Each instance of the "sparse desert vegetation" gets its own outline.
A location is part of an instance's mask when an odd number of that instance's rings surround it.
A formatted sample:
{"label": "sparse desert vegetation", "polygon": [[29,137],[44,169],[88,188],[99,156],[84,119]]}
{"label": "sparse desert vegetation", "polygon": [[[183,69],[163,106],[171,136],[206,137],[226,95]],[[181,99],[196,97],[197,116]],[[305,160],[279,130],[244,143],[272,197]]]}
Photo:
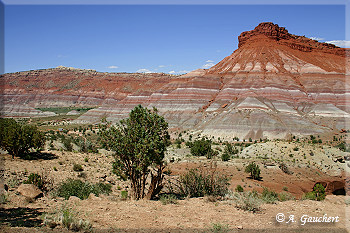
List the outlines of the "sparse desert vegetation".
{"label": "sparse desert vegetation", "polygon": [[[88,125],[66,125],[64,130],[45,129],[38,121],[31,126],[34,131],[38,129],[43,137],[39,150],[31,144],[23,153],[30,156],[19,154],[2,154],[2,160],[6,162],[7,168],[4,172],[4,186],[0,198],[4,213],[20,216],[30,209],[35,212],[35,222],[31,222],[37,227],[89,232],[95,229],[136,228],[142,227],[131,220],[141,217],[143,212],[151,212],[155,217],[146,217],[143,227],[157,228],[168,227],[177,229],[198,227],[213,232],[223,232],[233,229],[249,228],[251,223],[242,219],[238,222],[239,216],[244,215],[260,219],[266,228],[270,227],[271,218],[279,212],[287,211],[294,206],[296,213],[314,213],[315,209],[335,215],[345,216],[348,200],[345,195],[336,196],[332,193],[341,193],[341,178],[336,180],[329,173],[340,174],[347,171],[347,150],[344,141],[333,138],[320,141],[315,136],[303,138],[293,137],[289,140],[240,140],[234,136],[230,142],[189,131],[181,131],[169,134],[166,122],[154,111],[138,106],[122,124],[115,127],[108,122],[94,126]],[[31,198],[17,188],[23,184],[34,185],[42,195]],[[14,222],[3,216],[0,220],[2,225],[29,228],[27,222]],[[21,127],[22,121],[6,120],[5,125],[9,122],[16,127]],[[322,185],[325,181],[332,182],[333,190],[327,189]],[[207,217],[198,212],[202,208],[211,216],[209,221]],[[344,226],[346,220],[342,220],[340,227]],[[25,208],[19,212],[13,208]],[[9,148],[3,144],[2,149]],[[225,213],[222,217],[217,213]],[[193,217],[200,216],[198,220]],[[154,122],[158,122],[156,128]]]}

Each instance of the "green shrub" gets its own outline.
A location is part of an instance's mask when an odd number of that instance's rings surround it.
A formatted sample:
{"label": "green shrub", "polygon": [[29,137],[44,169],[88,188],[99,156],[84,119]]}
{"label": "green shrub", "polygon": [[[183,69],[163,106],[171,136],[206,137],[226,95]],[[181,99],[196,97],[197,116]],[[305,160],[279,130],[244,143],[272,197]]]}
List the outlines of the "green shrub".
{"label": "green shrub", "polygon": [[8,187],[12,189],[13,188],[17,188],[19,186],[20,182],[16,176],[14,177],[12,177],[7,180],[6,183],[8,186]]}
{"label": "green shrub", "polygon": [[87,182],[84,182],[78,179],[72,180],[74,179],[67,179],[66,181],[61,183],[58,188],[57,191],[57,196],[65,198],[67,200],[71,196],[75,196],[83,200],[88,198],[91,193],[96,194],[94,195],[98,196],[101,194],[107,194],[111,193],[111,191],[112,185],[108,184],[99,183],[95,184],[91,184]]}
{"label": "green shrub", "polygon": [[4,204],[8,202],[8,195],[4,193],[1,193],[0,196],[0,204]]}
{"label": "green shrub", "polygon": [[237,185],[235,189],[236,192],[244,192],[244,190],[242,186],[241,185]]}
{"label": "green shrub", "polygon": [[284,201],[293,200],[296,198],[289,193],[284,191],[278,194],[278,199],[283,202]]}
{"label": "green shrub", "polygon": [[82,137],[77,137],[73,139],[74,143],[79,147],[79,151],[82,152],[86,153],[89,152],[96,153],[98,152],[97,148],[91,141],[86,138]]}
{"label": "green shrub", "polygon": [[70,137],[65,137],[63,134],[61,137],[61,142],[62,142],[64,147],[66,151],[71,151],[69,152],[73,151],[73,143],[72,145],[73,139]]}
{"label": "green shrub", "polygon": [[174,194],[163,194],[162,196],[161,194],[159,200],[161,201],[163,205],[170,204],[176,204],[178,203],[177,198]]}
{"label": "green shrub", "polygon": [[224,152],[221,157],[222,161],[228,161],[231,157],[228,153]]}
{"label": "green shrub", "polygon": [[224,233],[229,232],[229,226],[226,224],[217,223],[213,223],[210,229],[210,232],[217,233]]}
{"label": "green shrub", "polygon": [[42,178],[39,174],[35,173],[31,173],[26,181],[25,181],[22,183],[28,184],[32,184],[36,186],[41,190],[44,188],[44,183]]}
{"label": "green shrub", "polygon": [[180,195],[192,197],[203,197],[207,195],[218,196],[224,196],[228,191],[229,180],[227,176],[223,175],[215,174],[217,173],[208,170],[198,169],[191,169],[186,173],[181,175],[179,178],[177,187],[178,187]]}
{"label": "green shrub", "polygon": [[325,189],[323,185],[321,184],[316,184],[313,190],[313,191],[315,194],[316,200],[319,201],[324,200],[326,196]]}
{"label": "green shrub", "polygon": [[191,149],[191,154],[195,156],[205,156],[210,158],[212,157],[214,153],[211,147],[212,142],[211,141],[211,140],[204,138],[200,139],[202,140],[196,140],[192,143],[191,144],[190,151]]}
{"label": "green shrub", "polygon": [[128,191],[124,190],[122,191],[121,192],[121,198],[122,200],[126,200],[128,197]]}
{"label": "green shrub", "polygon": [[234,149],[234,146],[233,148],[232,144],[226,142],[225,145],[224,149],[224,153],[226,153],[230,155],[231,156],[235,154],[238,154],[239,150],[238,152],[238,149]]}
{"label": "green shrub", "polygon": [[190,148],[192,147],[193,143],[190,141],[188,141],[184,144]]}
{"label": "green shrub", "polygon": [[217,151],[211,150],[206,154],[206,158],[209,159],[213,158],[213,157],[218,155],[220,153]]}
{"label": "green shrub", "polygon": [[253,162],[251,162],[247,167],[246,165],[245,171],[246,173],[250,173],[252,178],[256,180],[259,180],[260,178],[260,169],[258,165],[257,165]]}
{"label": "green shrub", "polygon": [[315,200],[316,198],[316,196],[314,192],[313,191],[311,192],[305,193],[302,198],[302,200]]}
{"label": "green shrub", "polygon": [[76,231],[91,232],[92,230],[92,224],[87,220],[83,220],[78,217],[79,213],[73,209],[65,206],[64,205],[61,209],[56,212],[45,214],[43,216],[43,224],[50,227],[54,227],[57,225],[61,225],[67,229],[71,231],[73,231],[78,232]]}
{"label": "green shrub", "polygon": [[263,190],[262,194],[261,195],[262,199],[265,203],[272,204],[276,203],[276,202],[278,199],[278,195],[275,191],[271,190],[267,189],[269,188],[264,187]]}
{"label": "green shrub", "polygon": [[180,145],[182,142],[183,141],[179,138],[177,138],[174,143],[175,144]]}
{"label": "green shrub", "polygon": [[73,167],[73,171],[79,172],[77,171],[83,171],[83,169],[82,165],[78,164],[74,164]]}
{"label": "green shrub", "polygon": [[314,190],[305,194],[304,195],[302,199],[306,199],[320,201],[324,200],[326,196],[325,189],[323,185],[321,184],[316,184],[313,189]]}
{"label": "green shrub", "polygon": [[348,207],[350,204],[350,198],[348,198],[345,200],[345,203]]}
{"label": "green shrub", "polygon": [[250,211],[255,212],[260,211],[260,207],[262,203],[262,201],[259,197],[257,192],[252,192],[248,191],[250,192],[239,192],[241,193],[236,192],[232,197],[235,204],[237,208],[247,211]]}
{"label": "green shrub", "polygon": [[14,159],[14,156],[18,156],[22,158],[26,157],[30,151],[30,149],[34,149],[37,151],[41,150],[45,143],[45,137],[43,133],[39,131],[36,126],[28,125],[22,125],[18,123],[13,119],[9,118],[0,118],[0,147],[8,152]]}
{"label": "green shrub", "polygon": [[46,176],[42,174],[43,175],[40,175],[36,173],[31,173],[28,177],[28,179],[22,183],[28,184],[32,184],[38,187],[41,191],[46,192],[51,191],[53,187],[53,183],[51,179],[50,179]]}
{"label": "green shrub", "polygon": [[288,191],[288,187],[285,186],[281,189],[283,189],[283,191]]}

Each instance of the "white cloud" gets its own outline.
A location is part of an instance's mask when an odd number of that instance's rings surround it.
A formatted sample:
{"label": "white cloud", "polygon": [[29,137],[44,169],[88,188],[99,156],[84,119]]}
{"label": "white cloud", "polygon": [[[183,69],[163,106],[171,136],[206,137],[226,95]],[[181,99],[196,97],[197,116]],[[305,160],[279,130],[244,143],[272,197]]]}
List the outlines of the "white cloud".
{"label": "white cloud", "polygon": [[173,70],[168,72],[170,74],[184,74],[189,72],[191,72],[186,70],[176,71]]}
{"label": "white cloud", "polygon": [[191,72],[187,70],[183,70],[178,72],[179,73],[184,73],[182,74],[187,73]]}
{"label": "white cloud", "polygon": [[209,60],[207,60],[206,63],[213,63],[215,61]]}
{"label": "white cloud", "polygon": [[324,40],[324,38],[314,37],[310,37],[310,39],[319,41]]}
{"label": "white cloud", "polygon": [[167,67],[164,65],[160,65],[157,67],[162,68]]}
{"label": "white cloud", "polygon": [[111,65],[113,66],[108,66],[109,69],[116,69],[120,67],[117,66]]}
{"label": "white cloud", "polygon": [[203,69],[207,69],[215,65],[214,63],[208,63],[202,66]]}
{"label": "white cloud", "polygon": [[332,41],[326,41],[326,43],[334,44],[334,45],[344,48],[350,48],[350,41],[342,40],[334,40]]}
{"label": "white cloud", "polygon": [[145,68],[141,69],[140,69],[135,72],[139,73],[152,73],[152,71],[147,69],[143,69]]}

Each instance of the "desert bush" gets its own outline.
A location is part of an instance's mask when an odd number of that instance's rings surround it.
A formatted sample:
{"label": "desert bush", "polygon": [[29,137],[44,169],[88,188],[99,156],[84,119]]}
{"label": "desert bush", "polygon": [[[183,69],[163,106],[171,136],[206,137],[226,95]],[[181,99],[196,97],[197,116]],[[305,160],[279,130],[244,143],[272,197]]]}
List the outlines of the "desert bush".
{"label": "desert bush", "polygon": [[209,230],[210,232],[217,233],[224,233],[229,232],[229,226],[226,224],[216,223],[212,223],[212,225],[210,229]]}
{"label": "desert bush", "polygon": [[201,168],[191,169],[187,173],[180,175],[176,185],[178,189],[179,194],[183,196],[196,197],[202,197],[206,195],[219,196],[224,196],[228,191],[229,180],[227,176],[216,173],[216,168],[212,168],[205,170]]}
{"label": "desert bush", "polygon": [[191,152],[192,155],[197,156],[206,156],[207,158],[211,158],[215,153],[212,149],[211,147],[212,141],[208,139],[203,137],[201,140],[196,140],[192,143],[191,144],[190,148]]}
{"label": "desert bush", "polygon": [[64,205],[57,211],[50,213],[45,213],[43,216],[43,224],[50,227],[54,227],[57,225],[61,225],[67,229],[71,231],[75,231],[92,232],[92,225],[88,220],[80,219],[79,217],[79,213],[75,210]]}
{"label": "desert bush", "polygon": [[306,193],[302,196],[302,200],[315,200],[316,198],[316,196],[314,192],[313,191],[311,192]]}
{"label": "desert bush", "polygon": [[217,151],[211,150],[206,154],[206,158],[209,159],[213,158],[213,157],[218,155],[220,153]]}
{"label": "desert bush", "polygon": [[28,177],[28,179],[22,183],[28,184],[32,184],[38,187],[41,191],[46,192],[47,192],[53,189],[53,181],[50,179],[45,175],[44,174],[40,175],[36,173],[31,173]]}
{"label": "desert bush", "polygon": [[260,169],[258,165],[257,165],[253,162],[250,163],[250,164],[246,166],[245,171],[246,173],[250,173],[252,178],[256,180],[259,180],[260,178]]}
{"label": "desert bush", "polygon": [[205,201],[210,202],[217,202],[218,201],[218,197],[216,196],[208,195],[210,196],[205,196]]}
{"label": "desert bush", "polygon": [[74,138],[74,143],[79,147],[79,151],[82,152],[86,153],[88,152],[93,153],[97,153],[97,149],[95,145],[89,140],[83,137],[78,137]]}
{"label": "desert bush", "polygon": [[170,204],[178,204],[177,198],[176,195],[172,194],[163,194],[162,196],[161,194],[159,200],[161,201],[163,205]]}
{"label": "desert bush", "polygon": [[182,142],[183,141],[179,138],[177,138],[174,142],[174,144],[176,144],[180,145]]}
{"label": "desert bush", "polygon": [[225,153],[223,153],[221,157],[222,161],[228,161],[231,157],[229,154]]}
{"label": "desert bush", "polygon": [[120,196],[121,194],[121,199],[124,200],[126,200],[128,197],[128,192],[126,190],[122,190],[124,191],[121,191]]}
{"label": "desert bush", "polygon": [[[113,171],[123,179],[130,179],[132,192],[134,199],[143,199],[141,198],[151,199],[160,192],[163,187],[163,171],[165,167],[164,160],[164,155],[168,145],[170,145],[170,137],[168,131],[168,124],[163,117],[158,115],[158,110],[154,107],[152,111],[139,105],[132,110],[127,119],[123,120],[115,127],[105,128],[101,128],[100,139],[101,143],[104,148],[109,149],[115,152],[114,158]],[[146,194],[146,181],[150,174],[151,180]]]}
{"label": "desert bush", "polygon": [[70,137],[66,137],[62,134],[60,137],[61,142],[62,142],[64,147],[66,151],[71,151],[69,152],[73,151],[73,139]]}
{"label": "desert bush", "polygon": [[84,170],[82,166],[82,165],[74,163],[73,166],[73,171],[79,172],[77,171],[83,171]]}
{"label": "desert bush", "polygon": [[284,163],[283,162],[279,164],[279,168],[285,173],[289,175],[293,174],[293,172],[289,170],[288,166]]}
{"label": "desert bush", "polygon": [[191,148],[193,144],[191,141],[188,141],[184,144],[188,147]]}
{"label": "desert bush", "polygon": [[263,190],[262,195],[261,193],[261,198],[265,203],[272,204],[276,203],[277,200],[278,202],[278,195],[275,191],[271,190],[267,189],[269,188],[264,187]]}
{"label": "desert bush", "polygon": [[236,192],[244,192],[244,190],[242,186],[241,185],[237,185],[235,189]]}
{"label": "desert bush", "polygon": [[278,199],[283,202],[284,201],[293,200],[296,198],[289,193],[284,191],[278,194]]}
{"label": "desert bush", "polygon": [[232,156],[233,155],[238,153],[238,150],[233,148],[232,144],[226,142],[225,145],[224,149],[224,153],[226,153]]}
{"label": "desert bush", "polygon": [[342,151],[346,152],[350,152],[350,147],[348,143],[344,142],[340,142],[336,147],[337,147]]}
{"label": "desert bush", "polygon": [[38,130],[36,126],[28,125],[24,125],[17,123],[14,119],[10,118],[0,118],[0,147],[8,152],[12,157],[17,156],[23,158],[29,154],[31,148],[37,150],[35,151],[40,151],[44,145],[45,141],[45,137],[43,133]]}
{"label": "desert bush", "polygon": [[324,186],[321,184],[316,184],[313,189],[313,191],[306,193],[302,198],[303,200],[307,199],[312,200],[321,201],[325,199],[326,195]]}
{"label": "desert bush", "polygon": [[233,200],[237,208],[244,210],[249,211],[255,212],[260,211],[260,207],[262,203],[262,201],[259,197],[258,193],[253,191],[254,192],[249,192],[243,192],[237,193],[239,192],[234,193],[231,197]]}
{"label": "desert bush", "polygon": [[108,184],[99,183],[95,184],[91,184],[87,182],[84,182],[78,179],[67,179],[67,180],[61,183],[58,188],[56,192],[57,196],[65,198],[67,200],[71,196],[75,196],[83,200],[88,198],[91,193],[96,194],[94,195],[98,196],[101,194],[107,194],[111,193],[111,191],[112,185]]}
{"label": "desert bush", "polygon": [[15,188],[19,186],[20,182],[16,176],[9,178],[6,182],[7,185],[10,189]]}
{"label": "desert bush", "polygon": [[345,200],[345,203],[348,207],[350,204],[350,198],[348,198]]}
{"label": "desert bush", "polygon": [[40,189],[42,189],[44,185],[43,182],[42,178],[39,174],[35,173],[31,173],[26,181],[23,182],[26,184],[32,184],[36,186]]}
{"label": "desert bush", "polygon": [[4,204],[8,202],[8,195],[4,193],[1,193],[0,196],[0,204]]}
{"label": "desert bush", "polygon": [[313,187],[313,191],[315,194],[316,199],[314,200],[320,201],[325,199],[326,195],[324,186],[321,184],[316,184],[314,188]]}

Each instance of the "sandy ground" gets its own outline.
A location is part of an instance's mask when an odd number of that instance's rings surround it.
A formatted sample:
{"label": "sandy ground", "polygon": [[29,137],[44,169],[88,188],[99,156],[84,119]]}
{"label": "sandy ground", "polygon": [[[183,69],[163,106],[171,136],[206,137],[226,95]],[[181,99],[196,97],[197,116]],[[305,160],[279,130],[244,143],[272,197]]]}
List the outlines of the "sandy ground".
{"label": "sandy ground", "polygon": [[[121,200],[120,195],[120,190],[128,190],[128,183],[120,181],[111,171],[111,165],[113,158],[104,154],[89,154],[55,151],[47,151],[48,155],[46,159],[32,160],[11,159],[10,155],[1,155],[1,160],[4,171],[3,177],[5,182],[13,184],[8,193],[8,202],[1,207],[0,221],[2,222],[2,232],[62,232],[67,231],[59,226],[52,230],[41,223],[42,214],[55,212],[64,206],[68,206],[76,211],[78,216],[91,222],[95,232],[224,232],[229,229],[234,232],[248,232],[259,229],[263,232],[347,232],[346,229],[350,229],[350,206],[344,203],[349,201],[349,196],[342,196],[328,195],[325,200],[320,202],[308,200],[294,200],[272,204],[263,204],[261,211],[254,213],[236,208],[235,203],[231,200],[224,200],[213,202],[208,201],[208,198],[190,198],[179,200],[177,204],[170,204],[164,205],[159,201],[147,201]],[[265,186],[279,192],[287,188],[292,195],[299,199],[304,192],[311,191],[314,184],[319,180],[332,178],[328,174],[324,173],[317,167],[312,167],[308,169],[304,167],[290,166],[294,174],[288,175],[282,172],[276,165],[267,164],[262,160],[257,161],[261,168],[262,181],[251,180],[244,171],[244,166],[251,160],[240,158],[228,162],[216,161],[218,171],[229,176],[232,190],[239,184],[243,186],[245,190],[256,190],[260,192]],[[96,197],[92,196],[87,200],[55,198],[47,194],[31,203],[16,192],[15,182],[22,183],[31,172],[36,172],[44,175],[53,182],[53,186],[68,178],[80,178],[92,182],[104,182],[113,184],[112,195]],[[200,166],[206,168],[210,166],[210,161],[204,158],[185,157],[188,151],[183,148],[178,150],[170,150],[167,159],[172,155],[180,158],[169,164],[168,169],[173,177],[190,169]],[[301,218],[305,215],[315,217],[338,217],[339,221],[335,223],[314,223],[306,222],[304,226]],[[7,227],[10,221],[14,222],[22,221],[30,227]],[[76,172],[72,170],[74,162],[83,165],[84,172]],[[283,213],[286,220],[280,223],[275,220],[278,213]],[[286,223],[292,214],[295,222]],[[221,231],[218,231],[218,226],[222,227]]]}

